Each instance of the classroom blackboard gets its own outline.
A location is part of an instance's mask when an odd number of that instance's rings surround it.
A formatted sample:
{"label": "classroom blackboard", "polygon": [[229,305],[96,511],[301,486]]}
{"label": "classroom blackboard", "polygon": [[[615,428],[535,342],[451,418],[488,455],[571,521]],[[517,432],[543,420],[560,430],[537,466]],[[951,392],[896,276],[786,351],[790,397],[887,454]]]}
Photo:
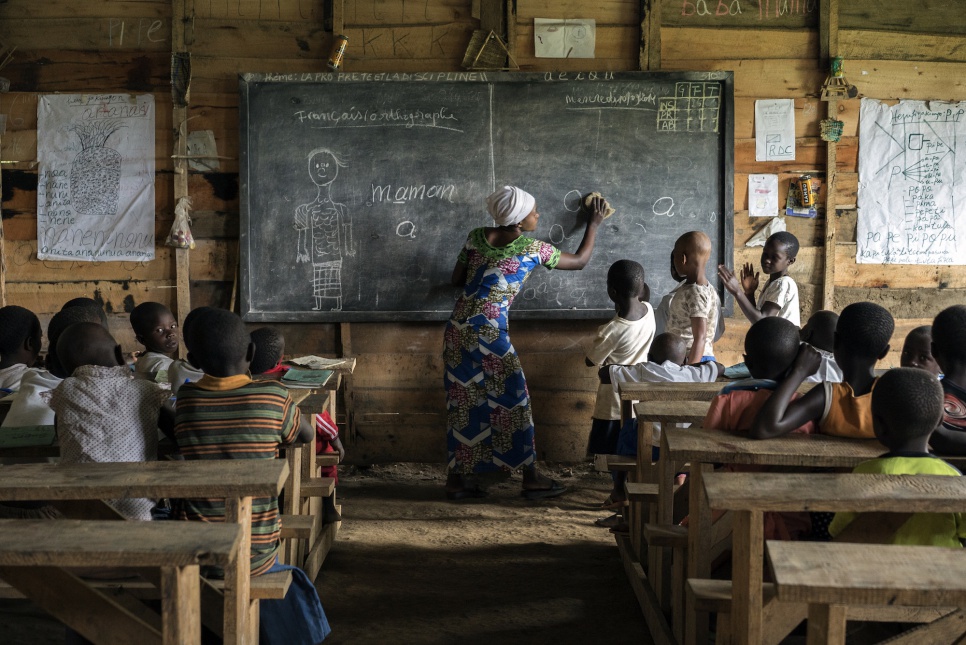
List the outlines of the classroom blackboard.
{"label": "classroom blackboard", "polygon": [[513,303],[511,318],[607,318],[614,312],[605,287],[607,269],[614,261],[628,257],[644,264],[654,304],[673,286],[668,262],[675,238],[689,230],[703,230],[712,238],[714,250],[708,273],[714,284],[717,261],[733,257],[733,80],[731,72],[643,73],[569,73],[512,73],[250,74],[240,76],[241,300],[243,317],[251,321],[393,321],[447,319],[460,291],[449,284],[453,266],[470,229],[491,224],[483,200],[496,186],[515,184],[534,194],[541,217],[535,236],[574,253],[585,228],[580,198],[593,190],[601,191],[618,212],[601,226],[592,262],[581,272],[536,270]]}

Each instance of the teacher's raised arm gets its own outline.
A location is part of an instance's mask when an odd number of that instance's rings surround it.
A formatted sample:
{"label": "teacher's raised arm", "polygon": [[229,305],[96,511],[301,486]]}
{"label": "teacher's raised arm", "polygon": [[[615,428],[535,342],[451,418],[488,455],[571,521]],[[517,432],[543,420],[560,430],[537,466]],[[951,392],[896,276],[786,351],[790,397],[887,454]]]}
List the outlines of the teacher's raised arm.
{"label": "teacher's raised arm", "polygon": [[534,196],[515,186],[505,186],[487,197],[486,204],[495,226],[471,230],[454,267],[452,283],[463,288],[444,334],[445,383],[447,396],[448,499],[456,500],[486,495],[472,476],[502,470],[523,469],[523,496],[533,500],[563,494],[567,488],[538,472],[535,462],[534,432],[529,395],[520,361],[508,335],[508,310],[531,272],[539,266],[569,270],[584,269],[592,256],[597,230],[605,214],[604,200],[592,199],[586,231],[576,253],[563,253],[551,244],[523,235],[536,230],[539,217]]}

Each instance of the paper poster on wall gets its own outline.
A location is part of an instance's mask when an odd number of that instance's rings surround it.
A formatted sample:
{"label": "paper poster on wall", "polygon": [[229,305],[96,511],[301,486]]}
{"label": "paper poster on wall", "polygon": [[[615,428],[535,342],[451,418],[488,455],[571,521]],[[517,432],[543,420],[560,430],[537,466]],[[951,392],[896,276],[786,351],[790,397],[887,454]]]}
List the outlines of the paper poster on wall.
{"label": "paper poster on wall", "polygon": [[748,181],[749,217],[773,217],[778,215],[778,176],[773,174],[750,174]]}
{"label": "paper poster on wall", "polygon": [[869,99],[862,99],[860,110],[857,248],[857,262],[872,264],[901,264],[966,265],[966,155],[956,152],[966,144],[966,102],[955,103],[906,101],[893,106]]}
{"label": "paper poster on wall", "polygon": [[795,159],[795,142],[794,101],[790,99],[772,99],[770,100],[756,100],[755,108],[756,161],[787,161]]}
{"label": "paper poster on wall", "polygon": [[596,23],[595,19],[554,19],[534,18],[534,35],[535,57],[542,58],[594,58]]}
{"label": "paper poster on wall", "polygon": [[147,261],[155,258],[155,108],[153,95],[102,94],[42,95],[38,103],[38,259],[94,261]]}

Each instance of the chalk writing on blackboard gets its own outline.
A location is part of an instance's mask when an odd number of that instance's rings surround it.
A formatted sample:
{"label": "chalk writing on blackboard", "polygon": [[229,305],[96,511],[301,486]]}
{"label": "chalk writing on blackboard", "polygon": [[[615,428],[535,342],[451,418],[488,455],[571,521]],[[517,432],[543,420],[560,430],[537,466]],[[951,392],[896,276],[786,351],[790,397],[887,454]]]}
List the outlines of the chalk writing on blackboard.
{"label": "chalk writing on blackboard", "polygon": [[660,97],[657,121],[657,132],[718,132],[720,107],[721,107],[720,84],[701,82],[677,82],[675,86],[675,95],[671,97]]}
{"label": "chalk writing on blackboard", "polygon": [[936,264],[966,264],[966,246],[958,243],[966,237],[966,222],[955,210],[966,198],[966,189],[960,179],[966,174],[966,157],[957,154],[957,149],[966,137],[966,102],[954,104],[936,102],[904,101],[892,107],[873,100],[863,99],[860,112],[860,124],[857,263]]}
{"label": "chalk writing on blackboard", "polygon": [[313,311],[323,310],[323,303],[329,304],[326,310],[338,311],[342,310],[342,266],[344,256],[352,256],[352,222],[347,217],[345,204],[333,202],[330,191],[332,184],[337,179],[339,169],[346,165],[334,152],[326,148],[318,148],[308,154],[308,169],[311,180],[317,187],[317,196],[312,202],[298,206],[295,213],[294,228],[298,231],[297,263],[312,262],[312,293],[314,300]]}

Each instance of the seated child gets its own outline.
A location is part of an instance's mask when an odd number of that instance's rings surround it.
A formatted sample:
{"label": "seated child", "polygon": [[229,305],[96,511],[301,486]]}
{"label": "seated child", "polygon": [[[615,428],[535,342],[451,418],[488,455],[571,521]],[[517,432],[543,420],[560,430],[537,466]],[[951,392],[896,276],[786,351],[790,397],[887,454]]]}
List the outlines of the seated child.
{"label": "seated child", "polygon": [[873,303],[861,302],[849,305],[841,313],[835,331],[834,356],[843,373],[843,383],[826,382],[815,387],[799,399],[793,401],[792,397],[806,377],[814,373],[821,364],[821,355],[809,345],[802,345],[789,374],[763,405],[753,424],[749,435],[754,438],[763,439],[785,435],[809,421],[817,421],[819,433],[856,438],[874,438],[871,411],[871,394],[876,383],[875,364],[888,353],[890,340],[894,329],[894,320],[887,310]]}
{"label": "seated child", "polygon": [[932,355],[943,373],[942,386],[944,393],[944,412],[942,422],[935,430],[930,440],[931,447],[938,453],[944,455],[966,455],[966,305],[955,305],[940,312],[935,318],[932,325]]}
{"label": "seated child", "polygon": [[900,366],[924,369],[938,378],[942,376],[942,371],[932,354],[932,328],[929,324],[912,329],[906,336],[900,357]]}
{"label": "seated child", "polygon": [[676,273],[685,278],[685,284],[676,290],[670,302],[666,330],[683,338],[688,346],[687,363],[692,364],[713,360],[713,337],[720,309],[720,300],[716,290],[706,278],[706,266],[711,254],[711,241],[704,232],[692,231],[683,235],[676,241],[672,255],[673,266]]}
{"label": "seated child", "polygon": [[799,248],[799,242],[794,235],[786,231],[781,231],[770,236],[764,245],[760,261],[762,270],[770,276],[756,304],[755,294],[759,285],[759,276],[750,264],[745,264],[741,271],[740,281],[731,270],[724,265],[719,265],[718,274],[727,290],[732,294],[745,316],[753,323],[764,317],[777,316],[788,320],[796,326],[800,326],[800,308],[797,284],[788,274],[788,270],[795,261]]}
{"label": "seated child", "polygon": [[57,344],[60,336],[67,327],[77,323],[90,322],[103,325],[103,312],[99,307],[81,304],[76,306],[66,307],[52,317],[48,326],[48,339],[47,370],[36,368],[26,370],[23,374],[18,391],[11,396],[11,407],[2,424],[3,429],[54,427],[54,413],[43,398],[44,393],[53,389],[68,375],[60,364],[57,355]]}
{"label": "seated child", "polygon": [[[765,317],[754,323],[746,334],[744,346],[745,350],[744,358],[751,375],[750,379],[740,380],[726,386],[712,401],[702,426],[706,428],[746,432],[750,430],[759,411],[786,375],[798,356],[800,344],[799,328],[787,320],[777,317]],[[811,434],[816,431],[814,422],[807,421],[793,433]],[[792,399],[799,398],[799,393],[794,392]]]}
{"label": "seated child", "polygon": [[836,313],[826,310],[820,310],[813,314],[802,329],[800,335],[801,341],[807,343],[817,350],[821,357],[821,362],[815,373],[806,378],[806,382],[842,382],[842,372],[835,360],[833,353],[835,328],[839,317]]}
{"label": "seated child", "polygon": [[[643,267],[639,263],[629,260],[619,260],[610,267],[607,276],[607,293],[616,306],[616,315],[612,320],[599,328],[594,343],[585,360],[587,365],[600,367],[613,364],[630,365],[645,362],[654,336],[654,318],[652,310],[648,303],[649,291]],[[600,383],[597,392],[588,447],[589,454],[615,454],[620,426],[620,399],[611,384]]]}
{"label": "seated child", "polygon": [[[119,462],[144,462],[157,460],[159,422],[170,424],[170,418],[162,418],[162,408],[169,395],[157,385],[135,378],[125,363],[121,348],[107,330],[98,323],[82,322],[70,326],[58,337],[57,350],[61,364],[70,375],[45,396],[55,413],[62,463]],[[108,501],[116,510],[129,519],[150,520],[154,501],[146,499],[126,499]]]}
{"label": "seated child", "polygon": [[[679,382],[684,383],[713,382],[724,369],[720,364],[710,361],[695,365],[683,365],[686,358],[686,345],[682,337],[669,333],[663,333],[655,338],[650,347],[647,362],[633,365],[612,365],[603,367],[599,372],[602,384],[608,385],[616,395],[619,391],[618,387],[620,382]],[[625,456],[636,456],[639,449],[636,420],[631,419],[620,429],[616,453]],[[620,508],[626,499],[624,487],[626,472],[612,471],[613,489],[603,508]],[[660,424],[654,424],[652,457],[660,443]],[[605,526],[609,524],[598,523]]]}
{"label": "seated child", "polygon": [[167,370],[173,361],[173,356],[178,350],[180,341],[177,321],[167,307],[157,302],[144,302],[134,308],[130,315],[130,321],[137,341],[145,347],[146,351],[139,355],[135,363],[135,373],[144,378],[158,382],[168,382]]}
{"label": "seated child", "polygon": [[[255,353],[250,365],[250,372],[255,376],[282,374],[290,368],[282,364],[285,344],[284,337],[279,330],[273,327],[262,327],[251,332],[250,337],[255,346]],[[341,462],[344,458],[345,454],[344,447],[338,435],[338,428],[327,412],[313,415],[316,443],[316,454],[338,454]],[[323,524],[334,523],[342,520],[341,514],[336,510],[334,494],[323,499]],[[320,467],[319,477],[332,477],[338,484],[338,470],[336,465]]]}
{"label": "seated child", "polygon": [[[872,413],[875,436],[890,451],[880,457],[860,463],[852,472],[867,474],[960,476],[960,471],[928,452],[929,437],[940,422],[943,414],[943,389],[936,377],[924,370],[911,368],[891,369],[879,378],[872,396]],[[966,514],[915,513],[910,516],[890,513],[883,522],[879,517],[872,518],[876,540],[891,544],[940,546],[962,548],[961,540],[966,537]],[[849,526],[856,519],[857,513],[837,513],[829,527],[829,534],[850,542]],[[868,541],[868,535],[863,535],[858,541]],[[888,516],[894,516],[890,523]]]}
{"label": "seated child", "polygon": [[[198,381],[204,374],[200,368],[191,364],[188,360],[174,359],[168,368],[168,381],[171,386],[171,391],[174,396],[183,384]],[[206,313],[215,309],[206,305],[192,310],[185,317],[182,330],[182,338],[189,355],[195,349],[193,329],[202,320]]]}
{"label": "seated child", "polygon": [[35,367],[41,348],[42,332],[39,320],[35,314],[27,309],[14,305],[0,308],[0,389],[9,392],[18,390],[22,376],[30,368]]}
{"label": "seated child", "polygon": [[[192,330],[194,345],[188,359],[203,369],[204,375],[199,381],[182,385],[178,393],[174,434],[179,448],[185,460],[232,459],[275,459],[280,445],[297,441],[310,442],[314,432],[282,384],[272,381],[252,381],[248,374],[255,347],[240,318],[229,311],[213,309],[203,313],[203,323]],[[277,496],[253,499],[251,553],[251,575],[258,575],[273,571],[292,570],[293,582],[285,599],[260,601],[260,643],[320,643],[330,631],[314,586],[302,570],[277,564],[280,530]],[[225,499],[188,499],[182,501],[181,520],[220,522],[225,518]],[[221,571],[213,570],[210,575],[223,575]]]}

